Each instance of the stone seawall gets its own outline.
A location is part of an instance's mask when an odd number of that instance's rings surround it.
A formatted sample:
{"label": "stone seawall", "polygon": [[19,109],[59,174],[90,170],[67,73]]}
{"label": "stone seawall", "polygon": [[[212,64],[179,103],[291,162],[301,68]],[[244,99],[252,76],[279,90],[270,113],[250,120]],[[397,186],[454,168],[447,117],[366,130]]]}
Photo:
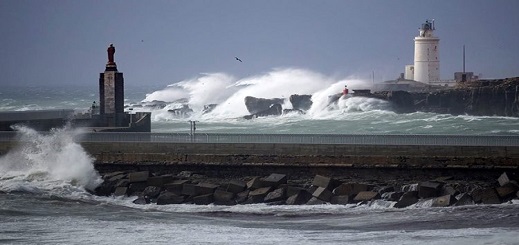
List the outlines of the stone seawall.
{"label": "stone seawall", "polygon": [[130,169],[169,172],[188,170],[220,177],[226,177],[242,175],[263,175],[273,172],[290,173],[301,177],[310,176],[317,173],[332,175],[343,175],[352,169],[367,168],[401,169],[408,170],[433,169],[446,170],[453,169],[488,170],[493,169],[499,171],[506,169],[517,169],[519,165],[519,147],[501,146],[486,147],[480,146],[413,146],[391,145],[343,145],[299,144],[232,144],[194,143],[158,143],[132,142],[116,143],[84,142],[83,147],[96,158],[96,168],[103,172]]}

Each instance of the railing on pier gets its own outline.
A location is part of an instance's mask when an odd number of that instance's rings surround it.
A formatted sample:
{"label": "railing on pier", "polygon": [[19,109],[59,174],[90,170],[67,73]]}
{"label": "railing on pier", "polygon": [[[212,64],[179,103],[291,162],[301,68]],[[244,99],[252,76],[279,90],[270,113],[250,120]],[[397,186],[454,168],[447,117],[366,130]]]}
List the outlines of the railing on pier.
{"label": "railing on pier", "polygon": [[[231,134],[199,133],[192,135],[185,133],[120,133],[99,132],[95,133],[87,133],[79,135],[75,138],[79,142],[152,142],[175,143],[263,143],[286,144],[330,144],[375,145],[430,145],[453,146],[519,146],[519,136],[488,136],[466,135],[398,135],[394,134],[390,135],[344,134]],[[12,141],[16,140],[16,132],[0,132],[0,141]]]}

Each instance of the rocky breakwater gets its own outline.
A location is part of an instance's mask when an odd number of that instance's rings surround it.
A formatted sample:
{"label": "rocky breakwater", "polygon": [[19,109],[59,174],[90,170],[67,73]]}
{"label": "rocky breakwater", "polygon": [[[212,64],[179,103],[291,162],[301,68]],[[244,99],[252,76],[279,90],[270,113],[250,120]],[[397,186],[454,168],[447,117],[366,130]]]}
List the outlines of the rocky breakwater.
{"label": "rocky breakwater", "polygon": [[312,179],[290,179],[287,175],[274,173],[264,177],[245,177],[238,179],[216,179],[186,171],[181,172],[175,175],[171,174],[157,175],[144,170],[137,172],[112,172],[103,175],[104,183],[95,190],[95,194],[105,196],[126,196],[135,198],[134,203],[139,204],[148,204],[165,205],[169,204],[228,205],[262,203],[277,205],[304,205],[333,204],[380,205],[390,208],[402,208],[414,205],[440,207],[480,204],[498,204],[510,201],[519,197],[518,177],[516,173],[504,173],[495,181],[486,182],[454,179],[454,177],[441,177],[431,180],[426,180],[414,183],[401,183],[395,184],[354,181],[317,175]]}
{"label": "rocky breakwater", "polygon": [[519,77],[493,80],[482,80],[460,84],[456,88],[438,91],[425,94],[412,94],[415,98],[415,104],[416,110],[439,113],[458,114],[464,114],[480,116],[498,116],[519,117]]}

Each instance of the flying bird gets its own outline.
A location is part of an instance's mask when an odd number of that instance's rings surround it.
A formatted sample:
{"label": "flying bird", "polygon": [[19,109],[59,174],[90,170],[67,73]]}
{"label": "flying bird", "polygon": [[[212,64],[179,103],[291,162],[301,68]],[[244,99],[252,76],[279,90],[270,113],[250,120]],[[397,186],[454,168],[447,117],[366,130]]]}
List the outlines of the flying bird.
{"label": "flying bird", "polygon": [[240,58],[236,57],[235,58],[237,61],[242,62],[242,60]]}

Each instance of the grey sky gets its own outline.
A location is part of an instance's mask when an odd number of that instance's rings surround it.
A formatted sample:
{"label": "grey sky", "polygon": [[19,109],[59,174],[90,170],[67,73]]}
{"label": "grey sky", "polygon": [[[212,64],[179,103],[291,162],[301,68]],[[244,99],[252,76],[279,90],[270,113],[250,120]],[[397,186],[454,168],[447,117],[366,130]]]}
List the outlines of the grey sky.
{"label": "grey sky", "polygon": [[[120,71],[124,72],[126,84],[134,85],[141,83],[164,85],[194,77],[201,73],[224,72],[239,78],[268,72],[276,68],[297,67],[340,78],[352,76],[369,80],[373,70],[378,81],[396,78],[403,71],[406,64],[412,64],[414,48],[413,38],[418,34],[418,28],[426,18],[436,19],[436,35],[440,37],[441,79],[451,79],[454,72],[462,69],[462,45],[467,47],[467,70],[482,73],[484,77],[498,78],[519,76],[519,0],[416,1],[412,0],[307,1],[303,0],[221,1],[47,1],[1,0],[0,5],[0,84],[81,84],[97,86],[98,73],[103,71],[107,60],[106,49],[109,43],[114,43],[116,50],[115,60]],[[241,57],[243,63],[236,61],[235,56]]]}

